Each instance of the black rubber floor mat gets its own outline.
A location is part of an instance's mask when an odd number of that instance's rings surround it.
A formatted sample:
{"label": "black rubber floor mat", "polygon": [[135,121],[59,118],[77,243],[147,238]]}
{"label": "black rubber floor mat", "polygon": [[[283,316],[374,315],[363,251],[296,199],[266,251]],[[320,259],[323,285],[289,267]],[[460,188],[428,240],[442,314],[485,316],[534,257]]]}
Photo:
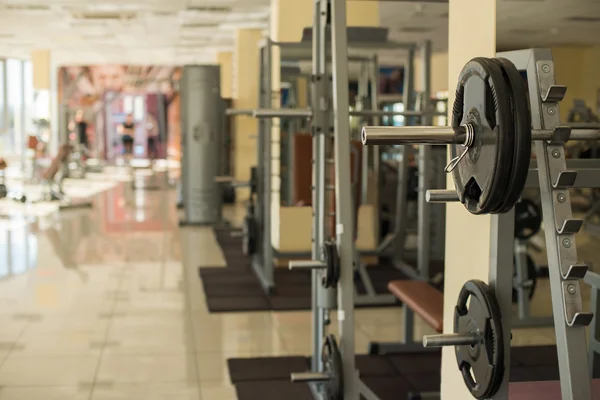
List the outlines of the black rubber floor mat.
{"label": "black rubber floor mat", "polygon": [[310,368],[308,357],[300,356],[297,357],[277,357],[255,358],[242,358],[228,359],[227,361],[231,382],[235,384],[239,382],[256,380],[260,381],[265,380],[289,380],[291,372],[304,372]]}
{"label": "black rubber floor mat", "polygon": [[[358,355],[356,365],[362,380],[381,400],[406,399],[409,393],[440,391],[441,352],[424,352],[382,355]],[[249,359],[229,359],[228,363],[231,380],[236,386],[239,400],[250,400],[274,398],[288,400],[297,400],[311,399],[307,384],[289,384],[289,373],[306,370],[309,365],[309,357],[289,357],[268,357]],[[512,347],[511,352],[519,365],[511,366],[510,378],[511,382],[558,380],[558,365],[552,354],[556,354],[556,346],[528,346],[526,347]],[[531,358],[538,358],[534,362]]]}
{"label": "black rubber floor mat", "polygon": [[[279,311],[309,310],[311,305],[311,276],[309,271],[291,271],[285,268],[276,268],[274,272],[275,291],[267,296],[252,269],[249,258],[242,253],[241,239],[232,237],[228,229],[215,229],[215,235],[225,257],[227,267],[203,267],[199,269],[199,274],[203,284],[208,308],[210,312],[260,311],[274,310]],[[388,294],[387,285],[390,280],[403,279],[407,277],[391,265],[367,266],[367,271],[372,280],[376,292],[380,294]],[[356,283],[359,294],[365,294],[364,286],[357,276]],[[378,306],[398,306],[398,303]],[[366,305],[361,307],[378,307]]]}
{"label": "black rubber floor mat", "polygon": [[272,380],[270,381],[251,381],[241,382],[235,385],[238,398],[238,400],[265,400],[269,399],[286,400],[314,400],[309,388],[307,384],[301,383],[292,383],[288,380]]}

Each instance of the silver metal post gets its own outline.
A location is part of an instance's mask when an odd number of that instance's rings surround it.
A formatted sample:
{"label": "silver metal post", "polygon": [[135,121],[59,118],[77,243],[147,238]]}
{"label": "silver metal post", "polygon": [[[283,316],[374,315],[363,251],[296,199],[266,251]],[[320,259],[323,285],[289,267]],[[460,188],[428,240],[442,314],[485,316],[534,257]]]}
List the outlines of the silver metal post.
{"label": "silver metal post", "polygon": [[[314,260],[320,258],[320,250],[327,238],[327,204],[326,175],[328,167],[326,161],[327,156],[326,145],[326,137],[331,126],[329,105],[330,101],[330,88],[328,84],[327,73],[326,42],[327,4],[326,0],[316,0],[313,24],[313,58],[312,62],[313,82],[311,89],[311,96],[314,112],[312,120],[313,140],[313,174],[312,178],[313,230],[312,256]],[[332,288],[325,289],[321,283],[322,271],[312,270],[312,319],[313,327],[311,367],[312,371],[322,372],[321,352],[326,331],[325,321],[329,319],[329,310],[335,307],[336,290]]]}
{"label": "silver metal post", "polygon": [[[590,322],[590,315],[582,312],[580,282],[577,276],[563,278],[563,271],[577,264],[577,254],[574,231],[562,231],[565,221],[572,221],[572,211],[567,183],[555,186],[561,174],[567,171],[563,145],[559,142],[549,143],[545,141],[536,141],[535,147],[543,214],[554,322],[560,378],[561,398],[565,400],[586,400],[592,398],[591,378],[587,363],[587,355],[585,325]],[[532,126],[534,130],[556,128],[559,124],[559,106],[556,98],[544,97],[555,87],[554,66],[551,49],[534,49],[525,51],[500,53],[499,56],[509,58],[518,69],[527,72]],[[506,291],[512,291],[508,283]]]}
{"label": "silver metal post", "polygon": [[404,73],[404,80],[403,95],[404,109],[407,111],[414,110],[415,105],[414,80],[414,64],[415,52],[414,47],[407,50],[407,62],[405,66]]}
{"label": "silver metal post", "polygon": [[423,347],[427,348],[431,348],[449,346],[458,346],[475,345],[481,342],[483,338],[479,335],[473,334],[441,334],[439,335],[428,335],[423,337]]}
{"label": "silver metal post", "polygon": [[[376,202],[378,217],[374,222],[375,226],[374,228],[380,241],[385,238],[380,237],[380,221],[382,221],[381,210],[381,200],[382,202],[380,179],[381,179],[380,172],[381,159],[379,146],[373,146],[369,149],[372,155],[373,173],[376,182]],[[379,67],[378,56],[374,54],[369,67],[370,97],[371,103],[370,110],[379,110],[378,92],[379,84]],[[371,124],[375,126],[380,125],[380,118],[377,116],[371,116]]]}
{"label": "silver metal post", "polygon": [[501,386],[494,399],[508,399],[510,355],[511,331],[512,298],[513,268],[507,267],[513,265],[514,221],[514,207],[511,211],[505,214],[496,214],[491,216],[491,220],[489,284],[493,290],[500,308],[502,317],[502,331],[504,347],[504,376]]}
{"label": "silver metal post", "polygon": [[[566,166],[563,145],[553,146],[544,141],[537,141],[535,147],[538,164],[539,178],[549,271],[549,278],[552,297],[554,323],[557,346],[562,397],[566,400],[592,399],[590,374],[587,365],[586,335],[584,326],[569,326],[566,318],[572,317],[577,310],[581,310],[581,293],[579,281],[575,279],[564,280],[561,273],[563,265],[572,265],[578,263],[575,239],[574,234],[558,234],[559,224],[572,217],[572,213],[569,192],[563,188],[554,189],[553,185],[559,171],[566,171]],[[530,95],[533,128],[550,127],[558,125],[559,119],[559,108],[557,103],[543,104],[539,95]],[[545,73],[533,65],[534,70],[528,70],[530,93],[541,93],[540,87],[542,83],[546,85],[554,84],[553,65],[550,53],[543,62],[551,73]],[[565,201],[561,203],[556,200],[559,193],[565,194]],[[550,106],[557,111],[551,116],[545,110]],[[549,156],[553,150],[559,150],[559,158]],[[572,293],[567,292],[566,286],[572,287]],[[568,240],[568,246],[564,245]]]}
{"label": "silver metal post", "polygon": [[[431,182],[431,168],[432,150],[430,146],[420,145],[418,152],[418,217],[417,250],[417,270],[420,277],[428,282],[430,278],[429,263],[430,265],[431,231],[431,221],[430,219],[431,207],[427,202],[427,191]],[[422,68],[422,73],[423,101],[421,106],[426,112],[429,108],[431,93],[430,70],[431,42],[427,41],[421,46]],[[422,125],[431,125],[431,118],[422,117],[421,121]]]}
{"label": "silver metal post", "polygon": [[[348,73],[348,49],[346,15],[346,0],[331,0],[331,33],[333,85],[333,101],[335,164],[335,180],[336,228],[338,252],[340,257],[341,271],[338,286],[338,314],[343,371],[350,376],[355,373],[354,338],[354,305],[353,228],[353,219],[351,183],[350,171],[351,167],[350,158]],[[357,381],[353,379],[344,379],[343,398],[350,400],[358,400],[359,396]]]}

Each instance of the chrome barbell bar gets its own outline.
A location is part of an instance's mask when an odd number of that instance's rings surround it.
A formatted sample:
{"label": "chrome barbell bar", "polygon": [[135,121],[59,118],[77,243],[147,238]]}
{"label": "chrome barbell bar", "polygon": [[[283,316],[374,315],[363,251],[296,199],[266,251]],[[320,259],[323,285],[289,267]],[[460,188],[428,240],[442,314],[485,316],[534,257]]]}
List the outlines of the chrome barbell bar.
{"label": "chrome barbell bar", "polygon": [[[363,127],[361,134],[361,138],[363,145],[401,145],[424,144],[449,145],[464,144],[468,126],[464,125],[456,128],[445,126],[423,126],[393,127],[371,126]],[[554,129],[541,130],[539,129],[532,130],[532,136],[533,140],[552,140],[557,139],[561,141],[572,140],[596,140],[600,139],[600,129],[579,129],[575,127],[565,126],[560,126]]]}

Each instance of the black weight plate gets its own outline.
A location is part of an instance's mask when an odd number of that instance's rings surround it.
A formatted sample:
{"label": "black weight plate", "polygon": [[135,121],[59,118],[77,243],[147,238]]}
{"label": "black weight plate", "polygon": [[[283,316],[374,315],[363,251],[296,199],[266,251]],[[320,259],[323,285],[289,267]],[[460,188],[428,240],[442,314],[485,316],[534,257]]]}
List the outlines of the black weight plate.
{"label": "black weight plate", "polygon": [[326,372],[330,373],[331,380],[325,384],[326,390],[327,400],[343,400],[343,392],[344,382],[342,358],[334,335],[330,334],[325,339],[322,351],[322,361]]}
{"label": "black weight plate", "polygon": [[321,252],[323,260],[327,266],[325,276],[322,281],[323,286],[327,288],[336,286],[339,280],[340,272],[340,263],[336,245],[332,242],[325,242],[322,247]]}
{"label": "black weight plate", "polygon": [[456,346],[455,350],[458,366],[463,376],[463,380],[473,396],[478,399],[488,398],[494,395],[501,385],[504,374],[504,348],[501,313],[493,292],[491,288],[483,282],[478,280],[470,280],[464,284],[459,295],[454,317],[454,332],[460,334],[477,334],[482,336],[482,342],[475,345]]}
{"label": "black weight plate", "polygon": [[515,144],[511,171],[506,189],[504,203],[494,212],[501,213],[505,213],[511,210],[515,205],[521,196],[524,188],[528,173],[531,156],[532,128],[531,121],[531,116],[526,89],[524,83],[518,70],[512,62],[504,58],[497,58],[493,60],[501,67],[504,74],[505,79],[510,89],[510,96],[512,109]]}
{"label": "black weight plate", "polygon": [[506,194],[506,188],[508,184],[510,167],[513,158],[515,143],[514,133],[512,127],[513,115],[512,110],[509,84],[504,78],[502,69],[492,59],[484,58],[480,61],[489,69],[490,77],[490,81],[495,83],[494,89],[492,90],[501,119],[496,120],[499,128],[498,133],[500,137],[499,148],[494,178],[488,202],[485,206],[488,213],[495,213],[504,201]]}
{"label": "black weight plate", "polygon": [[542,222],[542,212],[538,204],[527,198],[523,198],[520,202],[516,203],[515,208],[515,221],[514,236],[517,238],[522,240],[530,238],[540,231]]}
{"label": "black weight plate", "polygon": [[[488,213],[497,208],[502,198],[502,191],[508,178],[503,172],[508,160],[512,160],[514,141],[507,131],[510,127],[510,107],[507,86],[497,65],[484,58],[475,58],[465,65],[460,75],[453,110],[452,126],[456,128],[468,123],[475,127],[475,135],[474,142],[467,154],[453,171],[453,177],[460,200],[471,213],[476,214]],[[458,144],[452,147],[453,158],[465,149]]]}

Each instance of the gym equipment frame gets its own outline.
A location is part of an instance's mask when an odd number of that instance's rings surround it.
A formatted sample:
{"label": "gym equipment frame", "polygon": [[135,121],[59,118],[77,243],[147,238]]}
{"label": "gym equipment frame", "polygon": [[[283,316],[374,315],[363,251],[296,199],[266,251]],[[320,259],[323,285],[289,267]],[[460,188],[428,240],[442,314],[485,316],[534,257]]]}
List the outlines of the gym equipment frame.
{"label": "gym equipment frame", "polygon": [[[295,61],[311,59],[314,50],[305,39],[300,43],[288,42],[275,42],[267,38],[259,44],[260,57],[259,74],[259,109],[226,109],[226,115],[249,115],[259,119],[257,170],[257,203],[254,209],[258,235],[254,238],[257,244],[257,251],[252,256],[252,266],[266,293],[271,293],[275,290],[273,257],[286,258],[305,257],[309,254],[295,253],[281,253],[272,247],[270,219],[271,211],[271,182],[272,178],[271,151],[271,130],[273,118],[304,119],[314,119],[318,110],[307,108],[296,109],[292,108],[272,109],[271,84],[272,46],[278,46],[281,50],[281,58],[286,61]],[[392,295],[377,295],[363,264],[358,263],[357,270],[367,290],[366,295],[357,295],[357,304],[389,304],[395,301]],[[373,51],[373,47],[391,49],[407,49],[410,59],[414,59],[415,44],[374,41],[363,41],[349,44],[352,50]],[[348,112],[350,116],[367,117],[395,116],[393,115],[412,116],[442,115],[438,112],[407,110],[402,112],[371,110],[356,110]],[[377,63],[377,56],[352,55],[349,60],[372,64],[370,80],[376,79]],[[423,244],[421,252],[430,252],[426,228],[419,226],[419,243]],[[376,254],[383,252],[390,246],[403,225],[399,222],[396,233],[377,249]],[[424,80],[430,81],[430,54],[424,55]],[[359,37],[362,32],[371,32],[374,28],[348,28],[349,35]],[[420,192],[421,202],[420,212],[427,213],[425,198],[426,185]],[[419,255],[420,264],[428,264],[422,269],[428,273],[429,256]],[[408,72],[405,77],[405,84],[412,88],[413,73]],[[429,42],[422,46],[423,53],[432,51]],[[331,58],[327,52],[322,56],[325,63]],[[422,168],[426,171],[428,163],[423,161]],[[238,183],[234,186],[245,186],[251,183]],[[314,105],[318,99],[311,93]],[[413,66],[412,60],[408,66],[407,71]],[[372,100],[377,101],[376,95],[372,94]],[[422,160],[428,160],[429,156],[425,155]],[[429,178],[425,173],[423,179]],[[402,205],[406,208],[406,200]],[[431,87],[427,82],[426,87]]]}
{"label": "gym equipment frame", "polygon": [[[575,235],[581,228],[582,221],[573,218],[569,191],[570,187],[580,187],[586,184],[597,185],[600,178],[600,171],[595,169],[571,170],[565,159],[564,144],[567,140],[587,140],[600,138],[600,131],[585,129],[580,130],[560,125],[558,104],[564,97],[566,87],[555,84],[553,59],[550,49],[533,49],[501,53],[497,55],[511,61],[518,71],[526,72],[529,96],[522,96],[517,102],[529,97],[529,104],[532,130],[530,134],[534,141],[537,163],[533,170],[537,172],[537,177],[528,174],[524,185],[537,183],[540,189],[544,222],[554,323],[557,344],[562,400],[580,400],[592,398],[590,372],[586,360],[588,356],[586,345],[585,328],[592,320],[593,314],[582,310],[580,282],[588,270],[588,266],[577,262]],[[514,226],[514,209],[504,213],[492,214],[492,241],[489,280],[502,315],[503,356],[504,376],[493,395],[485,397],[495,400],[508,399],[508,374],[510,362],[510,325],[512,286],[512,268],[506,268],[513,264]],[[458,165],[471,148],[473,141],[471,127],[459,127],[388,128],[368,127],[363,130],[363,143],[425,144],[458,144],[465,147],[462,154],[450,162]],[[474,339],[455,334],[430,338],[425,342],[436,346],[451,345],[460,346]],[[429,201],[459,201],[460,192],[454,190],[428,191]],[[465,206],[473,213],[485,213],[486,204],[480,203],[476,205],[465,197]],[[456,146],[453,154],[459,154]]]}

